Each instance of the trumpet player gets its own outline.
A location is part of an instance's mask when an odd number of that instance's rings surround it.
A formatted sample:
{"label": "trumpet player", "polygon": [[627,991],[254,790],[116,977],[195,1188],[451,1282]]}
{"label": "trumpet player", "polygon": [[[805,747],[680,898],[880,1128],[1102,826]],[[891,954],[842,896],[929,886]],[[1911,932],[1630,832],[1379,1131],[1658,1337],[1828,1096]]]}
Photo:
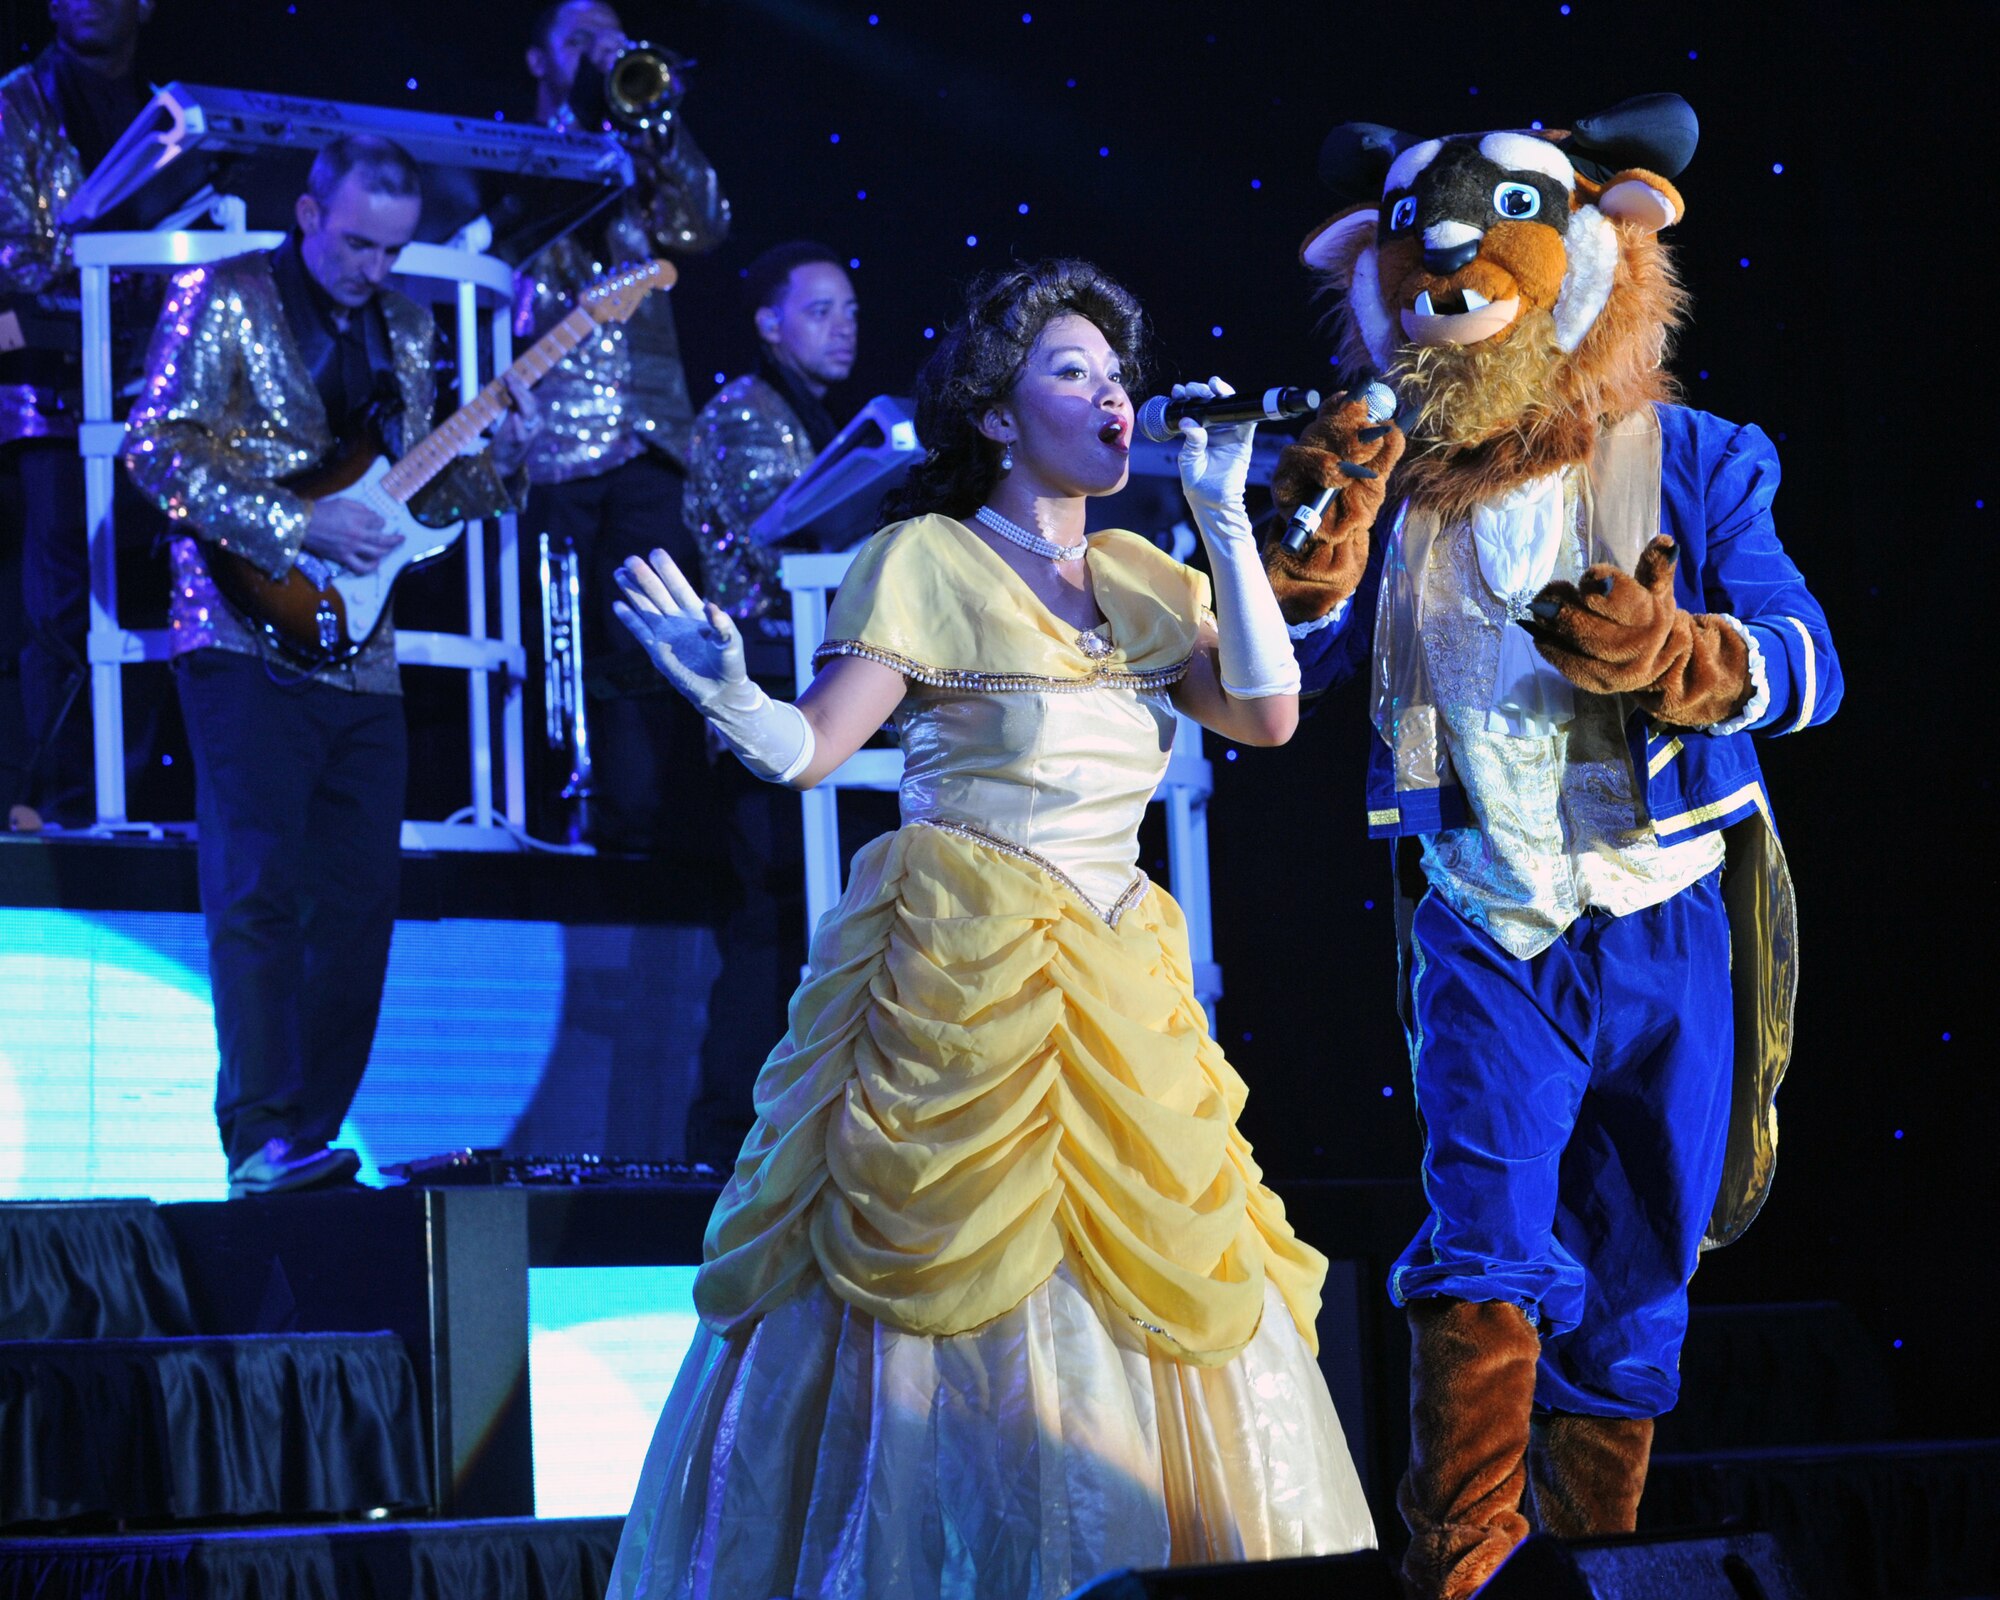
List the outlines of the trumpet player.
{"label": "trumpet player", "polygon": [[[611,575],[626,556],[661,547],[694,564],[697,554],[680,518],[693,410],[669,297],[656,294],[627,324],[602,328],[543,381],[540,392],[549,421],[529,460],[531,492],[523,550],[534,550],[545,531],[554,550],[573,549],[582,578],[583,653],[594,691],[586,707],[595,759],[589,837],[602,848],[648,852],[661,842],[657,820],[667,797],[685,815],[689,784],[707,785],[708,770],[700,721],[671,695],[624,696],[621,684],[650,689],[654,674],[609,610],[616,592]],[[726,238],[731,216],[715,172],[679,116],[679,62],[668,53],[633,44],[614,8],[600,0],[567,0],[536,15],[526,53],[539,119],[555,127],[612,125],[632,150],[637,180],[620,203],[536,256],[516,279],[516,336],[536,336],[573,309],[580,289],[624,263],[662,255],[700,255]],[[566,770],[536,775],[537,808],[548,805]],[[563,819],[541,815],[536,825],[559,834]]]}

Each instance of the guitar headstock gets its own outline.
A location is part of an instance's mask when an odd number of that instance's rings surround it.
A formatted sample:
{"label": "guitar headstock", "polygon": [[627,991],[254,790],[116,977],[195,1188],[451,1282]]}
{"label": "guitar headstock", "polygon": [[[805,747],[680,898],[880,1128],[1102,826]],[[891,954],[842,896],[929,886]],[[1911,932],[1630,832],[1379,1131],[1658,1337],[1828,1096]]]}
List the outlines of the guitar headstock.
{"label": "guitar headstock", "polygon": [[582,293],[578,302],[598,324],[628,321],[646,296],[654,290],[671,288],[677,277],[677,269],[671,262],[656,259],[623,270],[597,282]]}

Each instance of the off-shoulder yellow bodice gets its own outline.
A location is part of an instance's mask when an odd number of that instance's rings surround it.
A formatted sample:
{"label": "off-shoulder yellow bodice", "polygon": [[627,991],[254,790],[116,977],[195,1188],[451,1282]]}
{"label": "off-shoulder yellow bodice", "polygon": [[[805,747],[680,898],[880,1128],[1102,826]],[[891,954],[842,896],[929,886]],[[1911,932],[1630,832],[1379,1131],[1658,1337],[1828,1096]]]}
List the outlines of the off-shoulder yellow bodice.
{"label": "off-shoulder yellow bodice", "polygon": [[931,515],[885,529],[859,554],[836,600],[818,659],[857,654],[898,668],[909,680],[909,696],[897,716],[906,763],[900,798],[902,820],[961,832],[1025,855],[1112,923],[1146,888],[1137,868],[1139,824],[1166,768],[1176,724],[1167,691],[1184,674],[1207,598],[1205,580],[1129,532],[1094,534],[1086,558],[1103,625],[1083,632],[1053,614],[974,532],[952,519]]}

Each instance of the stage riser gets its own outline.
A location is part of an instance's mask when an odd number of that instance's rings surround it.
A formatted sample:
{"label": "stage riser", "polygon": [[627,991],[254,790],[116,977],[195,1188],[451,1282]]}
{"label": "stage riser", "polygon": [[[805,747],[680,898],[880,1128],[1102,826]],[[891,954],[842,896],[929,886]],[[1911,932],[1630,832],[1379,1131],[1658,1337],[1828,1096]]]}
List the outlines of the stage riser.
{"label": "stage riser", "polygon": [[460,1517],[532,1515],[532,1453],[527,1384],[529,1207],[523,1190],[401,1190],[333,1192],[164,1208],[164,1218],[177,1246],[195,1318],[206,1330],[235,1335],[327,1331],[363,1325],[395,1333],[416,1365],[418,1403],[430,1459],[437,1464],[438,1509]]}
{"label": "stage riser", "polygon": [[603,1600],[619,1532],[618,1519],[409,1524],[349,1529],[290,1529],[71,1540],[0,1540],[0,1600],[387,1600]]}
{"label": "stage riser", "polygon": [[97,1202],[86,1204],[0,1204],[0,1341],[93,1339],[191,1335],[196,1332],[175,1248],[159,1210],[147,1202]]}
{"label": "stage riser", "polygon": [[123,1340],[29,1341],[0,1344],[0,1458],[9,1464],[0,1482],[0,1526],[81,1521],[178,1522],[285,1515],[357,1516],[378,1509],[420,1510],[432,1499],[414,1377],[404,1346],[391,1334]]}
{"label": "stage riser", "polygon": [[[458,1515],[517,1515],[535,1511],[537,1459],[531,1424],[529,1278],[548,1269],[631,1269],[696,1264],[717,1186],[603,1186],[298,1195],[164,1208],[184,1266],[190,1302],[201,1327],[226,1332],[323,1329],[365,1323],[399,1332],[415,1356],[433,1435],[442,1508]],[[1319,1323],[1321,1362],[1374,1498],[1393,1516],[1393,1479],[1369,1473],[1379,1447],[1401,1435],[1403,1399],[1396,1386],[1386,1414],[1376,1362],[1385,1318],[1401,1324],[1377,1294],[1379,1263],[1371,1260],[1331,1262]],[[575,1393],[575,1405],[618,1402],[618,1436],[639,1430],[627,1482],[606,1485],[597,1503],[561,1502],[582,1512],[623,1509],[655,1413],[672,1380],[671,1363]],[[1333,1223],[1346,1238],[1373,1235],[1384,1249],[1395,1232],[1370,1219],[1400,1218],[1408,1196],[1365,1184],[1286,1189],[1288,1206]],[[607,1285],[603,1305],[563,1328],[567,1350],[589,1356],[593,1327],[611,1329],[632,1306]],[[533,1408],[553,1403],[542,1387],[571,1374],[545,1371],[534,1377]]]}

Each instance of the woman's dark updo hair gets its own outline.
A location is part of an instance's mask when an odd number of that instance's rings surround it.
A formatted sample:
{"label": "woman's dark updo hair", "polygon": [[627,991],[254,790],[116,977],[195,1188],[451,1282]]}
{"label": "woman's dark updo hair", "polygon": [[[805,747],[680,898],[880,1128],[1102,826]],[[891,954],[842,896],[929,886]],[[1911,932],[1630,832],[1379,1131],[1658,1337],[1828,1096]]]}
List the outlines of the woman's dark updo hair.
{"label": "woman's dark updo hair", "polygon": [[968,286],[965,318],[948,330],[916,379],[916,429],[927,454],[883,503],[880,514],[886,523],[933,512],[964,519],[984,503],[999,475],[1000,445],[981,434],[978,422],[1013,390],[1040,335],[1053,320],[1074,313],[1095,325],[1119,360],[1127,387],[1139,382],[1138,364],[1144,337],[1144,315],[1133,295],[1092,264],[1076,259],[1061,259],[979,276]]}

